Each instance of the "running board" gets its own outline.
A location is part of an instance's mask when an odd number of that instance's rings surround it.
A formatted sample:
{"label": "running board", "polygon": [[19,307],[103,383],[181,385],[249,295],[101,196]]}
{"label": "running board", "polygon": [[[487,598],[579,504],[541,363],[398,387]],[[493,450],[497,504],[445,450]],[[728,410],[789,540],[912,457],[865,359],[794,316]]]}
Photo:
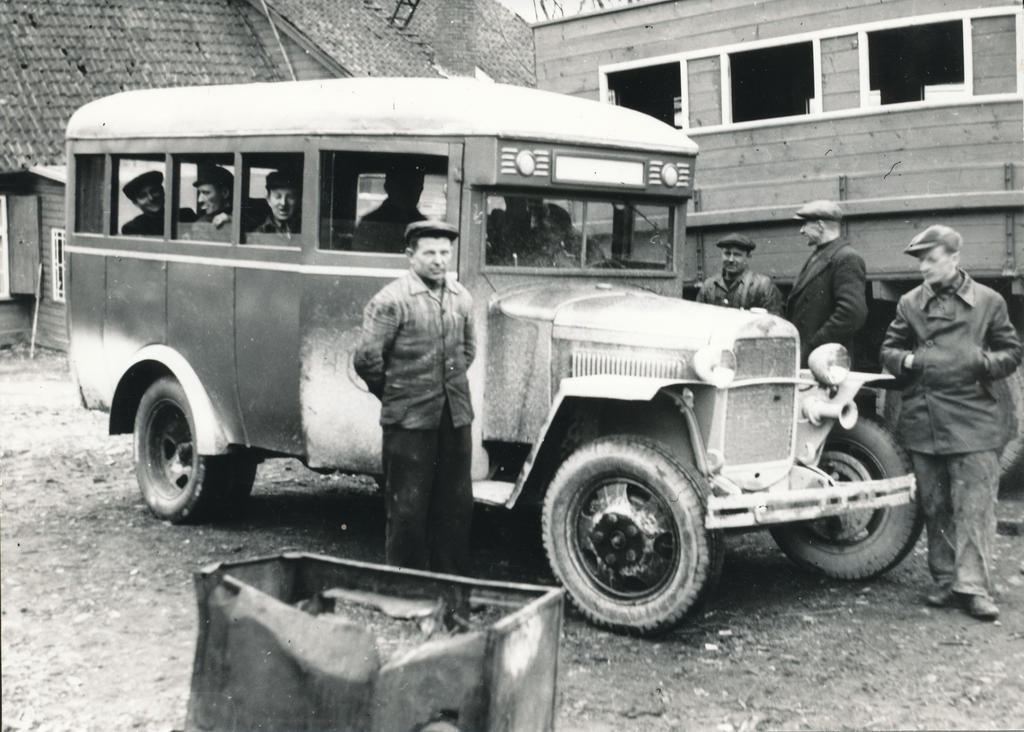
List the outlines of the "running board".
{"label": "running board", "polygon": [[515,490],[515,482],[489,480],[473,481],[473,495],[475,501],[492,505],[505,505]]}

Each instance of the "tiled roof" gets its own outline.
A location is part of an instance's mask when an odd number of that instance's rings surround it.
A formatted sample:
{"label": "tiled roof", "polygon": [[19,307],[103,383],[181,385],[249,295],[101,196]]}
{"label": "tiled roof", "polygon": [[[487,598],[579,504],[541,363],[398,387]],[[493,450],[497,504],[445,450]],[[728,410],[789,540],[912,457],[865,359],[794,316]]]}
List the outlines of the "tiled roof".
{"label": "tiled roof", "polygon": [[0,55],[5,61],[5,72],[0,75],[0,168],[4,170],[64,162],[63,133],[67,119],[75,109],[91,99],[131,88],[274,80],[284,78],[238,13],[238,7],[230,0],[36,0],[3,0],[0,4]]}
{"label": "tiled roof", "polygon": [[391,26],[388,22],[392,10],[390,0],[268,0],[270,6],[310,40],[355,76],[384,76],[437,77],[441,75],[431,62],[431,54],[427,45],[414,35]]}
{"label": "tiled roof", "polygon": [[[87,101],[126,89],[281,80],[288,76],[277,48],[266,46],[266,27],[256,27],[263,14],[262,0],[0,0],[0,57],[4,62],[0,85],[0,171],[64,163],[64,128],[71,113]],[[534,86],[532,31],[526,23],[494,0],[421,0],[407,30],[388,25],[395,0],[267,0],[269,6],[285,20],[281,28],[317,48],[355,76],[410,76],[471,75],[477,66],[496,81]]]}
{"label": "tiled roof", "polygon": [[473,67],[478,67],[495,81],[526,86],[536,86],[534,44],[532,29],[526,21],[495,0],[421,0],[409,28],[421,37],[428,38],[435,54],[435,62],[450,72],[461,75],[473,75]]}

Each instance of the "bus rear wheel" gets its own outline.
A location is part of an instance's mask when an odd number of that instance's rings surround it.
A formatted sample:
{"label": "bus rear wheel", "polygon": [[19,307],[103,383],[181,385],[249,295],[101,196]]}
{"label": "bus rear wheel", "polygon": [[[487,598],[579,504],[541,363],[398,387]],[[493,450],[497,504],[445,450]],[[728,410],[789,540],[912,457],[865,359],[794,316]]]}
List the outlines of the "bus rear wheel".
{"label": "bus rear wheel", "polygon": [[229,456],[203,456],[196,453],[194,420],[184,390],[174,378],[164,377],[153,383],[141,398],[136,417],[134,436],[135,446],[135,467],[140,490],[147,505],[156,517],[175,523],[195,523],[220,515],[236,507],[250,492],[255,477],[256,463],[243,457]]}

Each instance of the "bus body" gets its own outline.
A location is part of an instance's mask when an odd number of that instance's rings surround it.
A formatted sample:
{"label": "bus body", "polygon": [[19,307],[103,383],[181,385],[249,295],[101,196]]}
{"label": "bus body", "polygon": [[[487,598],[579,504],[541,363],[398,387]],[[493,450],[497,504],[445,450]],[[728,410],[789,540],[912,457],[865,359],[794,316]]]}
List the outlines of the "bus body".
{"label": "bus body", "polygon": [[[76,112],[68,125],[68,277],[70,356],[85,406],[110,412],[110,433],[135,432],[136,468],[142,493],[155,515],[173,521],[199,520],[229,508],[249,495],[258,460],[295,456],[313,469],[380,474],[380,405],[351,367],[365,304],[384,284],[408,271],[400,240],[364,246],[360,223],[385,198],[390,176],[412,169],[422,178],[419,211],[458,224],[457,277],[473,294],[480,349],[469,375],[474,403],[474,495],[491,504],[543,506],[544,541],[553,569],[587,617],[606,626],[652,632],[678,623],[720,569],[724,528],[768,526],[791,558],[838,576],[862,578],[883,572],[901,560],[921,531],[905,456],[882,427],[857,418],[853,398],[870,375],[849,373],[840,349],[825,349],[811,371],[798,370],[798,336],[790,323],[765,313],[730,310],[683,301],[685,220],[697,149],[685,135],[641,113],[536,90],[456,80],[350,79],[342,80],[137,91],[97,100]],[[161,179],[165,203],[150,236],[121,233],[140,210],[124,193],[125,184],[143,174]],[[204,221],[196,194],[198,169],[214,164],[233,180],[230,221]],[[266,185],[275,172],[292,179],[299,205],[286,230],[271,225]]]}

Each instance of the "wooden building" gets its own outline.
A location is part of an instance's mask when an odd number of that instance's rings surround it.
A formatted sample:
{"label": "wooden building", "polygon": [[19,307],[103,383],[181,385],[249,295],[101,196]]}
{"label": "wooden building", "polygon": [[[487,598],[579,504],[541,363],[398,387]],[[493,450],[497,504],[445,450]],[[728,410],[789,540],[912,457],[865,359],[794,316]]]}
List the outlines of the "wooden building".
{"label": "wooden building", "polygon": [[[64,232],[64,130],[71,112],[92,99],[133,88],[236,83],[359,76],[474,76],[527,86],[534,85],[532,33],[524,21],[494,0],[453,0],[410,3],[347,0],[119,0],[5,0],[0,3],[0,22],[7,31],[0,40],[0,56],[8,62],[0,79],[0,121],[4,134],[0,142],[0,345],[31,338],[34,323],[37,343],[63,349],[67,341],[61,258]],[[397,9],[404,13],[391,23]]]}

